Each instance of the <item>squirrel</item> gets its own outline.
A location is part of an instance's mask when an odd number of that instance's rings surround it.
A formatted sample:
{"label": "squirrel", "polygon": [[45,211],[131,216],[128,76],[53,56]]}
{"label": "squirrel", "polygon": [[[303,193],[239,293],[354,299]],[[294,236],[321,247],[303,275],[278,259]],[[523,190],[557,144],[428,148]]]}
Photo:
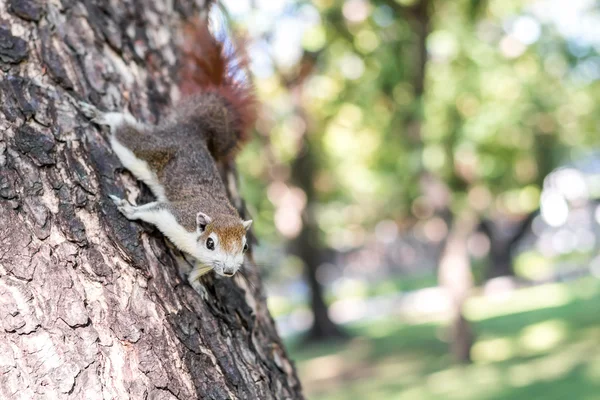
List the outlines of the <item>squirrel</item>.
{"label": "squirrel", "polygon": [[[157,125],[145,125],[126,112],[102,112],[89,103],[79,102],[79,108],[94,123],[110,126],[110,145],[124,167],[149,187],[157,201],[138,206],[116,196],[110,196],[120,212],[130,220],[141,220],[154,225],[180,250],[197,260],[188,276],[188,282],[194,287],[199,277],[213,270],[220,276],[232,277],[242,265],[245,253],[248,249],[247,234],[253,220],[242,220],[228,198],[225,186],[217,168],[217,162],[231,160],[249,136],[249,131],[255,120],[255,99],[252,86],[249,82],[243,48],[229,51],[210,32],[207,21],[197,20],[186,25],[180,67],[180,87],[184,97],[165,121]],[[240,72],[246,73],[244,79],[240,79]]]}

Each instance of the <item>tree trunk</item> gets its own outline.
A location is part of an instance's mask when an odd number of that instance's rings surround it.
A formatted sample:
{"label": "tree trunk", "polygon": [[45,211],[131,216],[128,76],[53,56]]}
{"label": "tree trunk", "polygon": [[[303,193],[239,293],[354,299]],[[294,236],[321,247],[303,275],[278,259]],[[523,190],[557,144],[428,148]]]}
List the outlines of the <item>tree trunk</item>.
{"label": "tree trunk", "polygon": [[494,221],[485,219],[480,222],[479,229],[481,231],[487,236],[490,244],[489,257],[489,261],[485,276],[486,280],[506,276],[514,276],[511,249],[511,237],[500,232],[501,228]]}
{"label": "tree trunk", "polygon": [[463,313],[464,303],[468,298],[473,285],[473,279],[467,247],[467,238],[472,229],[472,222],[467,218],[459,217],[454,222],[441,258],[438,272],[440,285],[445,288],[450,298],[452,315],[450,331],[451,335],[450,342],[450,350],[457,362],[467,363],[471,361],[470,352],[474,339],[474,335],[469,323]]}
{"label": "tree trunk", "polygon": [[481,221],[478,228],[482,232],[488,237],[490,244],[489,264],[486,275],[486,280],[506,276],[515,277],[515,272],[513,266],[513,251],[516,246],[530,230],[535,217],[539,214],[539,209],[530,213],[519,221],[511,223],[505,221],[509,218],[505,217],[501,220],[491,220],[485,219]]}
{"label": "tree trunk", "polygon": [[[58,398],[63,399],[279,399],[302,398],[300,385],[267,309],[257,270],[249,255],[246,265],[252,286],[239,280],[206,278],[207,297],[204,301],[179,275],[174,260],[161,235],[147,226],[124,219],[109,200],[107,195],[129,193],[129,199],[148,192],[121,170],[104,137],[77,112],[70,98],[90,101],[105,110],[122,110],[128,103],[133,114],[143,121],[154,122],[176,96],[175,76],[176,40],[183,17],[198,14],[201,1],[131,0],[96,2],[13,0],[0,4],[3,26],[0,33],[0,182],[0,399]],[[231,166],[221,166],[228,180],[235,180]]]}
{"label": "tree trunk", "polygon": [[511,247],[504,244],[506,243],[499,241],[491,241],[490,256],[490,266],[487,275],[487,279],[489,280],[500,277],[512,277],[515,275],[513,267],[511,251]]}
{"label": "tree trunk", "polygon": [[302,259],[304,266],[304,274],[310,290],[310,304],[313,315],[313,323],[306,336],[306,341],[320,341],[330,339],[338,339],[347,337],[346,333],[331,320],[328,313],[328,308],[324,299],[323,289],[317,278],[317,270],[322,260],[322,249],[319,245],[319,230],[314,215],[314,191],[313,184],[315,177],[314,155],[309,146],[305,137],[303,146],[300,150],[292,168],[293,173],[292,180],[305,192],[307,199],[307,205],[302,217],[302,230],[292,244],[293,251]]}

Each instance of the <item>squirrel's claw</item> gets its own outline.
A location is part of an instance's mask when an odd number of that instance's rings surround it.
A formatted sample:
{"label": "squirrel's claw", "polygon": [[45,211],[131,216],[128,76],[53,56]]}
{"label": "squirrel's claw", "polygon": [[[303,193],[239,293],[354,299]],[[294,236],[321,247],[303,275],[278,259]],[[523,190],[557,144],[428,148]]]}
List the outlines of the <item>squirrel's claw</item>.
{"label": "squirrel's claw", "polygon": [[115,204],[115,205],[119,206],[127,201],[118,197],[114,195],[109,195],[109,196],[111,199]]}
{"label": "squirrel's claw", "polygon": [[109,196],[114,203],[117,207],[117,208],[125,217],[129,219],[133,219],[135,212],[135,207],[130,204],[127,200],[125,200],[113,195],[109,195]]}

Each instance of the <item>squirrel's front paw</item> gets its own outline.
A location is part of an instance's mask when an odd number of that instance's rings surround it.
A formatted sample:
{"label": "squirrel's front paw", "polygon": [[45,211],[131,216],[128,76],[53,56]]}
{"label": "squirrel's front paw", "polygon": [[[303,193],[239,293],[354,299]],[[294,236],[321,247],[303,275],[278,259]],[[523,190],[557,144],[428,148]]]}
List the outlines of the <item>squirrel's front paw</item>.
{"label": "squirrel's front paw", "polygon": [[135,207],[133,206],[127,201],[123,199],[117,197],[113,195],[109,195],[109,196],[117,207],[118,209],[126,218],[131,219],[135,219]]}
{"label": "squirrel's front paw", "polygon": [[209,297],[208,292],[205,286],[200,280],[196,279],[197,280],[188,280],[189,283],[196,292],[200,294],[201,298],[206,301]]}
{"label": "squirrel's front paw", "polygon": [[125,119],[124,114],[116,112],[104,112],[100,110],[93,105],[85,102],[79,101],[78,104],[79,110],[88,118],[97,125],[117,126],[121,124]]}

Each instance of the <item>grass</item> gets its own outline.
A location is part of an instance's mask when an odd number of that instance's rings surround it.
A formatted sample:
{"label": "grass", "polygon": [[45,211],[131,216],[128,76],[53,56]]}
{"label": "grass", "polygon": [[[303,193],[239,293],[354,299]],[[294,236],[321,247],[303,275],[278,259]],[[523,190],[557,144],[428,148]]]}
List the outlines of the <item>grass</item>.
{"label": "grass", "polygon": [[356,336],[350,342],[324,344],[308,348],[290,345],[290,353],[295,360],[308,398],[315,400],[404,399],[417,400],[450,399],[496,400],[507,399],[541,399],[548,400],[574,398],[583,400],[600,399],[600,284],[597,280],[587,279],[567,285],[550,285],[520,290],[517,294],[506,300],[492,300],[480,297],[472,299],[467,308],[467,315],[472,319],[478,338],[472,350],[473,364],[466,366],[455,366],[449,356],[445,328],[437,323],[411,324],[392,318],[352,325],[347,328]]}

